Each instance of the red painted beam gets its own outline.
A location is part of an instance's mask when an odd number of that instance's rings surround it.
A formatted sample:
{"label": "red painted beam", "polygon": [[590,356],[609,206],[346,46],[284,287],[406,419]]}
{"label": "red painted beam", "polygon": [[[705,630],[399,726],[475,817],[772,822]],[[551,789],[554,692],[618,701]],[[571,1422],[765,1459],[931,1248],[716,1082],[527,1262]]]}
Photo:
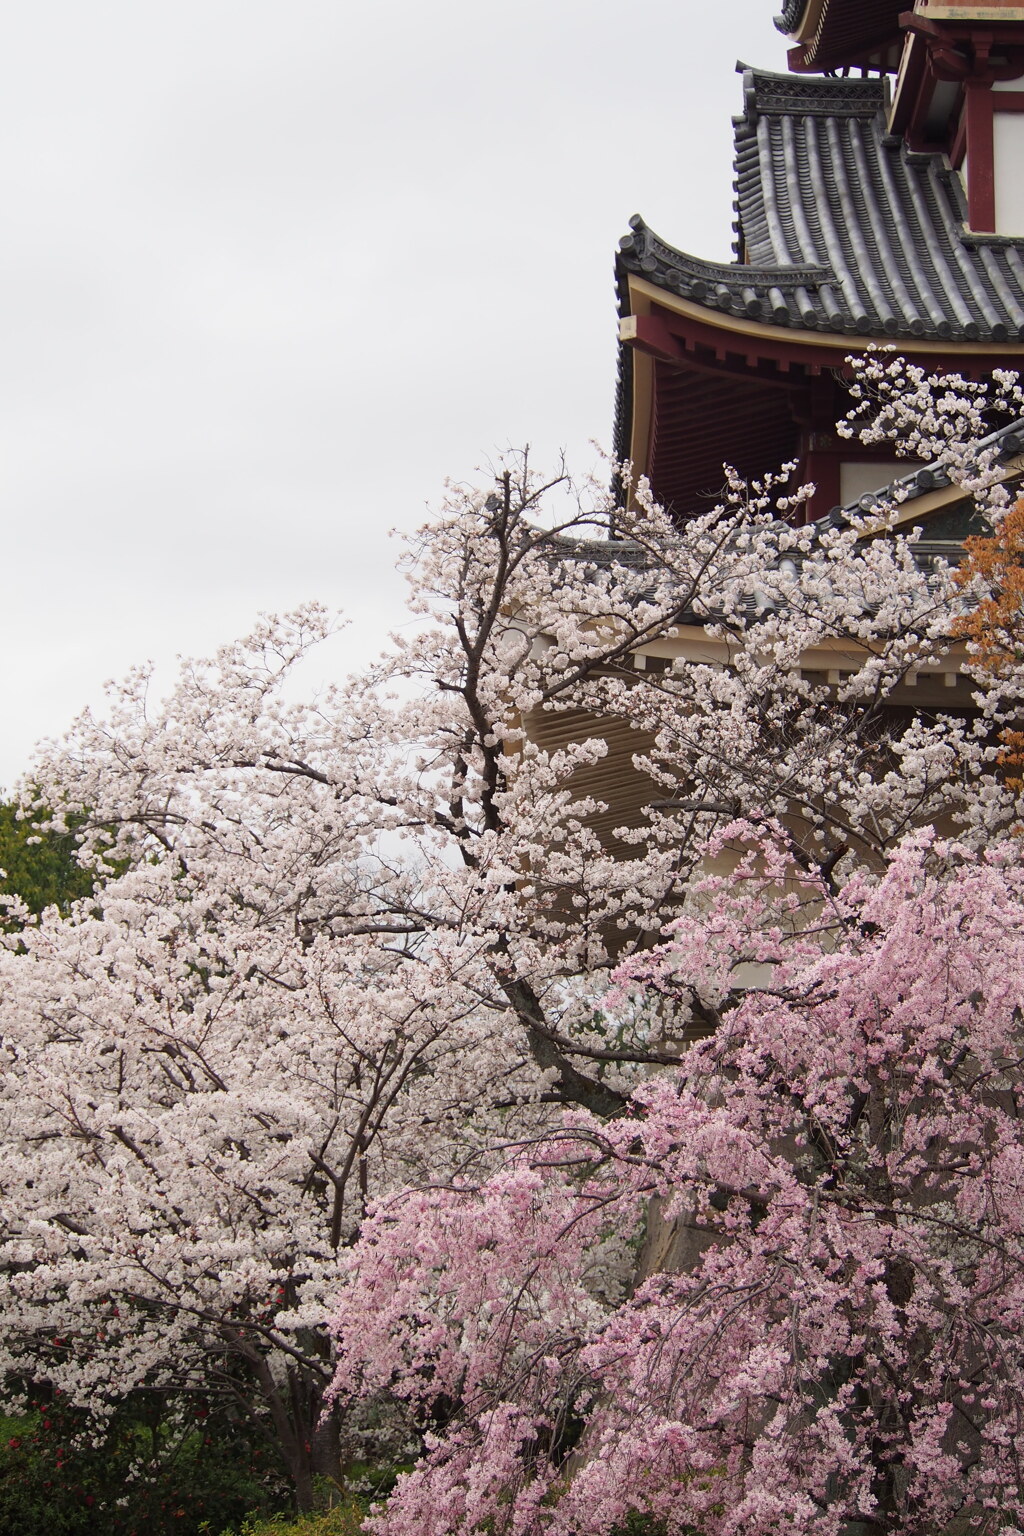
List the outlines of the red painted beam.
{"label": "red painted beam", "polygon": [[965,87],[966,144],[969,221],[971,229],[980,232],[995,232],[995,190],[994,167],[993,108],[991,85],[967,80]]}
{"label": "red painted beam", "polygon": [[[724,327],[666,309],[657,309],[651,316],[626,316],[632,335],[624,329],[623,341],[677,366],[733,376],[766,385],[776,383],[789,388],[797,365],[812,373],[837,370],[847,374],[846,357],[864,352],[871,339],[859,336],[838,337],[835,345],[820,346],[802,340],[797,329],[779,327],[777,337],[732,331]],[[995,350],[992,355],[960,354],[956,343],[951,343],[949,353],[923,352],[909,338],[896,343],[897,350],[931,368],[957,371],[973,379],[1007,363],[1006,354]],[[756,357],[760,364],[779,369],[775,380],[763,368],[746,368],[740,358]],[[714,362],[715,355],[728,355],[730,362]]]}
{"label": "red painted beam", "polygon": [[637,315],[630,317],[632,334],[625,334],[623,339],[638,349],[656,358],[671,361],[682,361],[684,354],[683,346],[660,315]]}

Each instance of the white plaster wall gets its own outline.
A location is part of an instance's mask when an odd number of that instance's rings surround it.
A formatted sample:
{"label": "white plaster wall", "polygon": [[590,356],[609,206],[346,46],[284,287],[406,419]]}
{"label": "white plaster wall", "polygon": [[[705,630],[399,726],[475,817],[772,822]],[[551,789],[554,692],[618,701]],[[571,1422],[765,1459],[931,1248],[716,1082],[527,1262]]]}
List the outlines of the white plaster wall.
{"label": "white plaster wall", "polygon": [[995,111],[994,118],[994,163],[996,230],[999,234],[1024,236],[1024,113]]}
{"label": "white plaster wall", "polygon": [[846,505],[868,492],[878,491],[896,479],[910,473],[914,466],[908,461],[844,462],[840,468],[840,493],[842,505]]}

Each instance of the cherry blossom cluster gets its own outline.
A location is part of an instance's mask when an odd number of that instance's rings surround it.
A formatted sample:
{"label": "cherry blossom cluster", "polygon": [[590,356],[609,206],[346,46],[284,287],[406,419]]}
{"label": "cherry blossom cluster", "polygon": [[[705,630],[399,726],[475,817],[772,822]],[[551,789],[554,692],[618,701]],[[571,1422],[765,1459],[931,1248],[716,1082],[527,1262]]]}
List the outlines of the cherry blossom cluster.
{"label": "cherry blossom cluster", "polygon": [[[0,1367],[8,1383],[45,1379],[96,1411],[136,1385],[228,1393],[278,1440],[303,1503],[315,1469],[336,1466],[349,1381],[322,1418],[339,1348],[327,1326],[345,1256],[367,1211],[408,1187],[454,1190],[457,1209],[423,1195],[422,1224],[446,1223],[450,1245],[478,1198],[495,1210],[494,1251],[526,1251],[542,1227],[554,1239],[516,1302],[500,1274],[478,1295],[479,1333],[498,1353],[478,1367],[480,1416],[451,1419],[443,1450],[477,1478],[480,1425],[515,1466],[544,1455],[576,1486],[556,1454],[616,1374],[592,1356],[618,1313],[640,1208],[670,1210],[685,1169],[666,1154],[664,1188],[655,1181],[656,1084],[691,1060],[684,1042],[721,1026],[749,980],[811,924],[821,891],[853,908],[914,835],[955,826],[965,864],[1014,837],[1020,810],[985,730],[963,709],[919,716],[889,707],[910,674],[947,665],[965,592],[942,565],[921,563],[897,502],[836,523],[793,527],[788,471],[750,487],[729,476],[721,504],[681,527],[637,484],[625,510],[591,487],[570,498],[518,459],[482,489],[455,486],[408,549],[411,623],[375,668],[297,705],[292,675],[332,622],[315,606],[259,626],[208,662],[189,663],[162,701],[143,667],[39,757],[25,791],[25,811],[42,825],[74,825],[100,882],[95,899],[24,922],[0,954],[0,1130],[3,1218],[0,1240]],[[609,1001],[612,970],[684,919],[707,977],[734,952],[728,893],[704,882],[708,857],[728,868],[748,832],[808,883],[769,897],[732,984],[684,989],[653,974],[628,1004]],[[917,392],[892,420],[922,419],[914,450],[940,439],[949,475],[982,499],[976,394],[911,381]],[[651,787],[646,814],[608,832],[600,775],[616,731]],[[594,1174],[564,1173],[502,1150],[563,1131],[567,1107]],[[637,652],[696,633],[714,642],[721,660],[638,671]],[[461,1402],[452,1361],[411,1322],[405,1342],[411,1382],[429,1368]],[[842,653],[841,683],[817,682],[800,663],[822,645]],[[394,1259],[412,1313],[429,1311],[432,1283]],[[367,1394],[391,1391],[346,1337],[344,1358]],[[580,1489],[595,1485],[600,1414],[580,1442]],[[725,1466],[716,1448],[690,1481],[712,1502]],[[507,1368],[523,1372],[524,1393],[487,1392]],[[864,384],[888,390],[892,364],[877,360]],[[1014,709],[1001,682],[1000,721]],[[533,1400],[552,1404],[545,1430]],[[531,1472],[521,1499],[543,1487]]]}
{"label": "cherry blossom cluster", "polygon": [[[521,1143],[501,1171],[379,1201],[353,1251],[335,1322],[340,1354],[334,1390],[343,1395],[389,1386],[411,1406],[424,1433],[424,1456],[369,1527],[380,1536],[455,1536],[483,1529],[513,1536],[607,1536],[643,1514],[668,1535],[795,1532],[832,1536],[859,1522],[881,1532],[931,1533],[964,1518],[967,1530],[1000,1531],[1024,1517],[1020,1451],[1024,1397],[1024,1142],[1020,1127],[1024,984],[1024,877],[1012,848],[987,856],[919,834],[905,842],[881,882],[857,874],[837,897],[748,826],[729,829],[756,853],[727,891],[717,888],[714,920],[680,919],[665,946],[622,967],[616,1008],[627,1009],[635,991],[720,1010],[738,966],[771,956],[771,979],[723,1011],[718,1031],[635,1092],[629,1114],[608,1123],[578,1110],[544,1138]],[[609,1283],[608,1247],[637,1233],[639,1210],[654,1200],[675,1234],[674,1262],[641,1262],[626,1292]],[[791,926],[795,903],[814,900],[817,924]]]}

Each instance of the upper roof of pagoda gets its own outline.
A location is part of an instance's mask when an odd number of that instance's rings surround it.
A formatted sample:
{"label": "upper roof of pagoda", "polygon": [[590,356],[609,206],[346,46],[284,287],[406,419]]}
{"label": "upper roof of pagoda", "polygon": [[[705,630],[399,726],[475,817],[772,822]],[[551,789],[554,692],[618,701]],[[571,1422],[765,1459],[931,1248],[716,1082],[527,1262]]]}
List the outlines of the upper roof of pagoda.
{"label": "upper roof of pagoda", "polygon": [[826,71],[851,65],[891,72],[898,67],[902,41],[899,20],[900,13],[912,8],[913,0],[785,0],[782,13],[774,19],[776,27],[793,39],[796,45],[789,53],[790,68],[799,71]]}
{"label": "upper roof of pagoda", "polygon": [[630,282],[633,277],[688,302],[712,325],[730,315],[782,334],[826,332],[890,339],[936,339],[980,343],[1024,339],[1024,239],[970,233],[961,182],[943,155],[912,153],[886,127],[887,88],[884,80],[802,76],[744,71],[744,112],[736,126],[737,263],[709,263],[664,243],[637,216],[621,245],[618,266],[623,314],[631,313]]}

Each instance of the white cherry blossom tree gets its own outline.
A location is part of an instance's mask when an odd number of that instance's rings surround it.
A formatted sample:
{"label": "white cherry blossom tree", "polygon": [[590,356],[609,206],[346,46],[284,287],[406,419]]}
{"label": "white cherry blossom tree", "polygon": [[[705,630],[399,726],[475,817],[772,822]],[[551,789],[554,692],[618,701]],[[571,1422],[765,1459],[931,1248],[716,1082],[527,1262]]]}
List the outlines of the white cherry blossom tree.
{"label": "white cherry blossom tree", "polygon": [[[880,869],[907,834],[952,817],[966,847],[987,843],[1015,825],[1016,799],[993,769],[992,748],[964,711],[917,718],[888,708],[909,671],[943,663],[963,595],[944,568],[915,560],[913,535],[897,534],[898,502],[830,526],[793,526],[802,504],[783,475],[751,488],[730,480],[721,505],[678,527],[639,485],[626,511],[589,486],[567,503],[561,482],[539,483],[521,458],[479,490],[455,486],[408,551],[413,626],[376,667],[304,706],[288,701],[291,671],[331,625],[316,607],[270,622],[208,663],[187,664],[169,697],[154,702],[145,668],[113,693],[105,719],[87,713],[33,768],[33,815],[58,828],[72,821],[102,879],[95,899],[25,922],[0,958],[2,1272],[0,1358],[9,1383],[46,1380],[97,1411],[131,1389],[216,1391],[233,1397],[278,1443],[303,1506],[316,1470],[337,1470],[339,1425],[321,1413],[335,1364],[325,1318],[338,1284],[338,1252],[352,1241],[370,1199],[407,1184],[451,1180],[468,1160],[500,1166],[500,1145],[543,1131],[567,1104],[609,1123],[624,1112],[644,1074],[678,1061],[685,1032],[716,1024],[695,992],[688,1020],[647,1007],[611,1018],[603,1003],[611,969],[677,917],[716,830],[736,819],[780,828],[795,866],[838,891],[858,868]],[[984,403],[967,386],[927,382],[883,356],[861,370],[869,432],[890,431],[916,455],[939,456],[949,476],[999,515],[996,454],[978,444],[993,411],[1022,408],[1012,380]],[[636,735],[640,768],[654,782],[646,815],[609,844],[595,779],[614,732]],[[720,644],[725,661],[638,672],[635,653],[695,627]],[[800,675],[807,649],[837,640],[855,660],[838,688]],[[544,722],[559,724],[561,745],[544,747]]]}

